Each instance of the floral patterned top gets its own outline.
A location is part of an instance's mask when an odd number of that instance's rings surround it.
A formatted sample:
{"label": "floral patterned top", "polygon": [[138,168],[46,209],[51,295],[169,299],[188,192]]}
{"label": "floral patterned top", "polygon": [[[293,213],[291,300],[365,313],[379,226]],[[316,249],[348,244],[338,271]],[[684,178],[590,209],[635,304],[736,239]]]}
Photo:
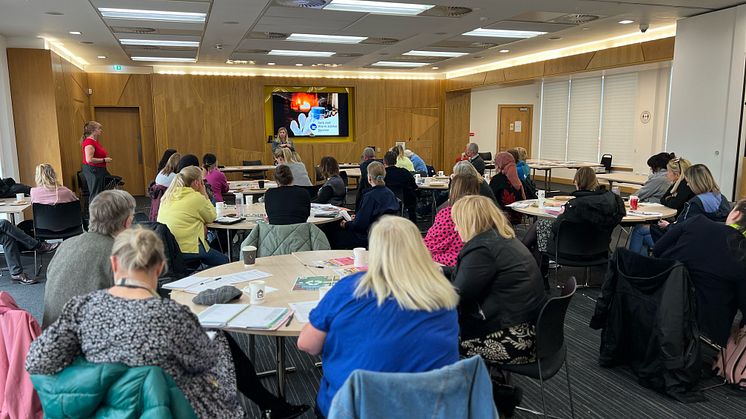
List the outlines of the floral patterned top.
{"label": "floral patterned top", "polygon": [[72,298],[64,307],[59,319],[49,326],[32,344],[26,360],[26,369],[31,374],[55,374],[71,364],[76,357],[83,356],[91,363],[123,363],[130,366],[158,366],[171,376],[189,401],[196,414],[202,418],[239,418],[245,415],[238,401],[235,371],[225,337],[220,333],[212,341],[200,325],[196,316],[186,307],[168,299],[153,298],[145,299],[126,299],[111,295],[107,289]]}
{"label": "floral patterned top", "polygon": [[446,266],[455,266],[458,255],[464,244],[455,229],[455,225],[451,217],[451,207],[449,204],[438,212],[432,225],[428,231],[424,240],[426,247],[431,253],[432,259],[436,262]]}

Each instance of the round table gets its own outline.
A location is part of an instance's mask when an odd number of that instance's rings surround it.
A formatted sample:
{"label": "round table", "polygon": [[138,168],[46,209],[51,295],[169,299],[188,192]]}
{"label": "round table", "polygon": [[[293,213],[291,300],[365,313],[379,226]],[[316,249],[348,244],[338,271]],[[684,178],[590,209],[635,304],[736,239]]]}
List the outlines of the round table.
{"label": "round table", "polygon": [[[674,209],[669,208],[661,204],[640,203],[638,207],[638,213],[634,215],[629,214],[624,217],[621,222],[623,224],[634,224],[675,217],[678,212]],[[556,218],[557,214],[548,213],[545,208],[538,208],[538,200],[526,200],[516,202],[510,208],[514,211],[531,216],[545,218]],[[547,198],[545,202],[550,205],[554,204],[554,209],[559,210],[561,205],[573,198],[572,196],[556,196],[551,198]],[[625,202],[626,211],[630,211],[629,203]],[[530,205],[526,207],[522,207],[519,203],[529,203]]]}
{"label": "round table", "polygon": [[279,187],[275,181],[266,180],[265,183],[264,188],[259,188],[258,181],[228,181],[229,189],[228,193],[236,195],[235,194],[239,192],[245,195],[263,195],[270,189]]}
{"label": "round table", "polygon": [[[247,267],[241,262],[230,263],[199,272],[195,276],[214,277],[255,269],[271,274],[272,276],[262,279],[269,286],[277,289],[277,291],[267,293],[264,305],[272,307],[287,307],[288,303],[318,300],[318,291],[293,291],[294,280],[299,276],[334,275],[333,269],[328,267],[320,268],[313,266],[316,261],[342,257],[353,257],[352,250],[330,250],[323,251],[295,252],[289,255],[285,255],[257,258],[255,265]],[[287,326],[282,326],[276,330],[224,329],[232,332],[256,335],[272,336],[276,338],[276,373],[278,380],[278,394],[283,398],[285,391],[285,343],[284,338],[290,336],[298,336],[305,325],[293,317]],[[197,315],[209,307],[192,303],[195,294],[175,290],[170,293],[173,300],[188,307]],[[249,295],[243,294],[240,299],[231,303],[249,304]],[[250,282],[242,282],[234,285],[240,289],[244,288]],[[250,358],[254,360],[254,354],[250,353]],[[251,348],[253,353],[253,344]]]}
{"label": "round table", "polygon": [[433,177],[427,177],[421,178],[421,183],[417,183],[418,189],[431,191],[432,195],[432,213],[434,218],[437,211],[437,195],[439,191],[447,191],[449,188],[450,177],[446,176],[435,176]]}

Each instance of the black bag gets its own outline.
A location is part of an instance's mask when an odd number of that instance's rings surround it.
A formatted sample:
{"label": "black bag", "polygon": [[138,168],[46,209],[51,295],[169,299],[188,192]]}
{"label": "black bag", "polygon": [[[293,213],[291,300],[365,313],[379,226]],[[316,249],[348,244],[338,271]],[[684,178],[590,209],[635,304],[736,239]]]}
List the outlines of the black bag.
{"label": "black bag", "polygon": [[530,177],[526,177],[525,179],[521,180],[523,187],[526,199],[537,199],[536,189],[536,185]]}

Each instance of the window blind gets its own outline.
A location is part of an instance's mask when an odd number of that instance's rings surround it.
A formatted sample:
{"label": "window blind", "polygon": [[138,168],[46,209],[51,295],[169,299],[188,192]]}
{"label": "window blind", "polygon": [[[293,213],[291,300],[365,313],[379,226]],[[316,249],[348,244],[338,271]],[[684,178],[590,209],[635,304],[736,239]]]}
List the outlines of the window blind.
{"label": "window blind", "polygon": [[542,114],[541,123],[540,150],[540,155],[542,159],[553,159],[564,160],[565,156],[567,136],[567,122],[569,83],[567,80],[562,82],[544,83],[541,110]]}
{"label": "window blind", "polygon": [[599,134],[601,111],[601,103],[602,81],[599,77],[572,80],[571,86],[567,151],[568,160],[599,162]]}
{"label": "window blind", "polygon": [[629,73],[616,75],[606,76],[604,81],[603,110],[601,137],[601,154],[613,154],[613,165],[633,166],[633,134],[635,123],[638,77],[637,73]]}

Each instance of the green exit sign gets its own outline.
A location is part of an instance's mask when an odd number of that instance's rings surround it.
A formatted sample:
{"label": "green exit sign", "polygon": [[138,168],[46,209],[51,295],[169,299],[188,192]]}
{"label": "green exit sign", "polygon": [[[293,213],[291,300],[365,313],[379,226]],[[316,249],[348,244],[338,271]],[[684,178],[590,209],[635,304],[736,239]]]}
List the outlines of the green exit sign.
{"label": "green exit sign", "polygon": [[114,65],[112,66],[114,71],[121,71],[123,70],[123,66],[121,65]]}

